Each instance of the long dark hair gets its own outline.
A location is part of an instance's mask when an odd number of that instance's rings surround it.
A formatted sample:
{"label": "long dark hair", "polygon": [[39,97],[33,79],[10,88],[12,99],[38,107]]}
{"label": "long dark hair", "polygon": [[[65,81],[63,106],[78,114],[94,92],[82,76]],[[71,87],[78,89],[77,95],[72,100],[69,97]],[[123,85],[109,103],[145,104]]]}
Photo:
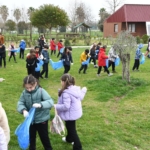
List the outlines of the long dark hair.
{"label": "long dark hair", "polygon": [[65,89],[66,89],[71,85],[75,85],[75,78],[73,77],[69,74],[64,74],[63,76],[62,74],[61,81],[64,81],[64,85],[61,90],[60,90],[58,95],[61,96],[61,95]]}
{"label": "long dark hair", "polygon": [[30,74],[31,75],[26,76],[23,80],[23,86],[24,88],[26,84],[35,85],[36,82],[37,84],[37,85],[41,87],[39,84],[39,82],[34,76]]}

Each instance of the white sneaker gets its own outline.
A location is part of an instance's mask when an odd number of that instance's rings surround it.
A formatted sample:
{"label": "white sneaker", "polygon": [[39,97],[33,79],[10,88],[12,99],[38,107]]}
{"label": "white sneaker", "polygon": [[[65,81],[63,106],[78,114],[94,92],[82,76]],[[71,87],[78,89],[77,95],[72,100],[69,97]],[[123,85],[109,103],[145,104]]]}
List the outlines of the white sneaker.
{"label": "white sneaker", "polygon": [[97,74],[97,77],[100,77],[100,74]]}
{"label": "white sneaker", "polygon": [[[63,137],[62,140],[63,142],[67,142],[66,139],[66,137]],[[71,142],[72,145],[74,145],[74,142]]]}
{"label": "white sneaker", "polygon": [[109,72],[108,76],[112,76],[114,74],[110,73]]}

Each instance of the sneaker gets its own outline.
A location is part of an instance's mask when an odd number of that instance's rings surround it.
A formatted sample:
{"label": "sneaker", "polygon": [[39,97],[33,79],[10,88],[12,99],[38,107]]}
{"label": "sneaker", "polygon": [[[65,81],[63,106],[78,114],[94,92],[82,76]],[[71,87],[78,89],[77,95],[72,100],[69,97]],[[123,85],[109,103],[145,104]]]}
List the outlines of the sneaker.
{"label": "sneaker", "polygon": [[79,75],[80,74],[80,70],[78,70]]}
{"label": "sneaker", "polygon": [[46,79],[48,79],[48,77],[43,78]]}
{"label": "sneaker", "polygon": [[[66,137],[63,137],[62,140],[63,142],[67,142],[66,139]],[[74,143],[75,142],[71,142],[72,146]]]}
{"label": "sneaker", "polygon": [[109,72],[108,76],[112,76],[114,74],[110,73]]}
{"label": "sneaker", "polygon": [[100,77],[100,74],[97,74],[97,77]]}
{"label": "sneaker", "polygon": [[112,73],[118,73],[116,71],[112,71]]}

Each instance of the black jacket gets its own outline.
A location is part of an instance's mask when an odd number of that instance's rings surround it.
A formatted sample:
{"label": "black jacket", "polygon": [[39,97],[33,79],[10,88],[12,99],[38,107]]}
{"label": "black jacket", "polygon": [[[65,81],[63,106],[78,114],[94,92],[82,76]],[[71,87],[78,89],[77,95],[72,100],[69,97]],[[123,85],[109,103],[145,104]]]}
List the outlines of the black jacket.
{"label": "black jacket", "polygon": [[60,59],[62,60],[64,65],[70,66],[70,63],[73,63],[72,56],[69,52],[67,53],[63,53]]}
{"label": "black jacket", "polygon": [[31,59],[29,55],[26,60],[27,64],[26,62],[26,68],[36,68],[37,67],[37,63],[39,63],[39,61],[36,57],[32,58]]}
{"label": "black jacket", "polygon": [[3,44],[2,47],[0,49],[0,56],[2,57],[6,57],[6,53],[5,46]]}

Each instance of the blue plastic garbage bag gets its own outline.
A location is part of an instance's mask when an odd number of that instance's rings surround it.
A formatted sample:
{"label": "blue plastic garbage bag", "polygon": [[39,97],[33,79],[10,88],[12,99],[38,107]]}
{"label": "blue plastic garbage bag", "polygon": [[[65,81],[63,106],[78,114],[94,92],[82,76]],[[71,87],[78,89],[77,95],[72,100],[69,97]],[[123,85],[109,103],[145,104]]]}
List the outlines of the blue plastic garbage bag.
{"label": "blue plastic garbage bag", "polygon": [[115,59],[115,66],[118,66],[120,63],[120,58],[119,57]]}
{"label": "blue plastic garbage bag", "polygon": [[31,108],[29,112],[29,116],[25,118],[24,122],[18,126],[16,130],[15,129],[15,134],[18,138],[18,142],[21,149],[26,150],[28,148],[29,144],[29,131],[30,125],[32,122],[34,118],[35,108]]}
{"label": "blue plastic garbage bag", "polygon": [[90,56],[86,61],[82,62],[82,65],[88,65],[90,60]]}
{"label": "blue plastic garbage bag", "polygon": [[35,69],[36,72],[40,71],[41,67],[44,63],[43,60],[39,59],[38,58],[39,62],[38,64],[37,62],[37,67]]}
{"label": "blue plastic garbage bag", "polygon": [[61,55],[63,53],[64,49],[65,48],[61,48],[60,51]]}
{"label": "blue plastic garbage bag", "polygon": [[49,60],[50,64],[54,70],[56,70],[61,68],[65,65],[63,65],[63,61],[61,60],[57,62],[53,62],[50,58],[50,62]]}
{"label": "blue plastic garbage bag", "polygon": [[18,52],[16,53],[20,52],[20,48],[16,49],[11,50],[11,52]]}
{"label": "blue plastic garbage bag", "polygon": [[106,66],[108,69],[109,62],[107,58],[106,61]]}
{"label": "blue plastic garbage bag", "polygon": [[145,62],[145,57],[142,53],[141,61],[140,59],[140,64],[144,64]]}

